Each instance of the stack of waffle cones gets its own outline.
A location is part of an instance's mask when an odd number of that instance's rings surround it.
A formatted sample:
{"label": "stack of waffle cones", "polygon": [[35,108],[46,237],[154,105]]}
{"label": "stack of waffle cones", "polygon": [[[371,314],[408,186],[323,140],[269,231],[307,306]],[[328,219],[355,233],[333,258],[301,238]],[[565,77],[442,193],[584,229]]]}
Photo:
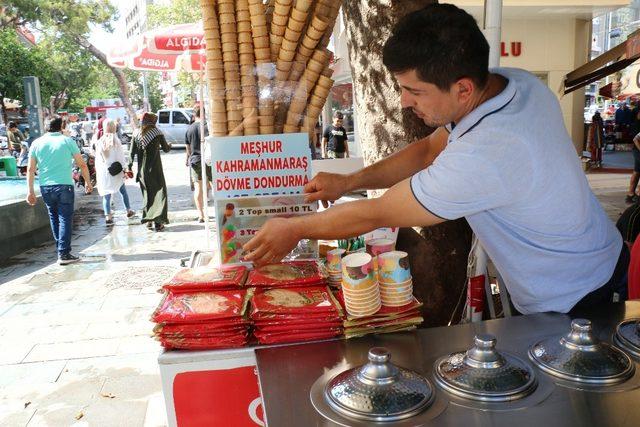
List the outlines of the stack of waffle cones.
{"label": "stack of waffle cones", "polygon": [[213,136],[227,136],[301,132],[314,128],[333,83],[329,66],[331,52],[326,49],[340,6],[339,0],[220,0],[201,0],[206,46],[210,107],[209,112]]}

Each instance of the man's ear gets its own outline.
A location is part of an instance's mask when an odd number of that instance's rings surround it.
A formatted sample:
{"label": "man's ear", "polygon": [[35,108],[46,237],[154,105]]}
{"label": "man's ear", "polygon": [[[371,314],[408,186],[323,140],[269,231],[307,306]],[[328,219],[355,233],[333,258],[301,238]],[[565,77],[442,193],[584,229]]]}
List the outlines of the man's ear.
{"label": "man's ear", "polygon": [[457,92],[458,99],[461,103],[465,103],[472,97],[475,92],[476,88],[475,84],[471,78],[463,77],[454,83],[454,88]]}

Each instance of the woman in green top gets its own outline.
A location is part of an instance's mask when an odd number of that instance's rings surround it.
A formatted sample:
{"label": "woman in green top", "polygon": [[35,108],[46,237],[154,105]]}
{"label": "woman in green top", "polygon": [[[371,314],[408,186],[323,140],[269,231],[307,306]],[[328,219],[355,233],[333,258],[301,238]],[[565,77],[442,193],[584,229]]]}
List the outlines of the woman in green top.
{"label": "woman in green top", "polygon": [[144,205],[141,222],[146,224],[151,229],[155,224],[155,231],[162,231],[168,222],[168,203],[166,186],[161,159],[160,148],[166,152],[170,151],[171,145],[167,143],[163,134],[156,127],[157,116],[152,113],[145,113],[142,118],[142,129],[133,135],[130,150],[129,167],[130,171],[136,156],[138,160],[138,169],[136,180],[139,184],[142,192]]}

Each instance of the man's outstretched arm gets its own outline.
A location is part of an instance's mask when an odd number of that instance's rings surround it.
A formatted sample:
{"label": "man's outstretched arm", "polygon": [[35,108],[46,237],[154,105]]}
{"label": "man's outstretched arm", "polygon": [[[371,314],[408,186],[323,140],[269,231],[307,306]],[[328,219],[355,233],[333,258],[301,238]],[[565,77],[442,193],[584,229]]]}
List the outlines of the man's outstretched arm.
{"label": "man's outstretched arm", "polygon": [[319,213],[293,218],[275,218],[267,221],[254,238],[245,244],[244,248],[247,253],[245,259],[260,265],[279,261],[291,251],[301,239],[341,239],[357,236],[381,227],[429,226],[445,221],[427,210],[416,200],[410,187],[410,180],[406,179],[391,188],[380,198],[357,201],[341,204]]}

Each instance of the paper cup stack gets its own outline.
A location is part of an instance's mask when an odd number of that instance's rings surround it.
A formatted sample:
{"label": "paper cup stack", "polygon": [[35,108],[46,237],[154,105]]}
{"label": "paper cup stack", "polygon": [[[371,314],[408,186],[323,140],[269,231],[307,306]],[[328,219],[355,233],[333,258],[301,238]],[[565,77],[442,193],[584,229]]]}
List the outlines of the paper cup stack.
{"label": "paper cup stack", "polygon": [[378,267],[377,260],[377,256],[380,254],[396,250],[395,249],[395,241],[391,239],[381,238],[375,238],[371,239],[368,239],[365,243],[366,252],[370,254],[373,258],[374,268],[377,272]]}
{"label": "paper cup stack", "polygon": [[335,287],[340,287],[342,280],[342,259],[346,254],[346,249],[336,248],[338,249],[333,249],[327,252],[326,259],[326,268],[328,275],[328,280],[329,284]]}
{"label": "paper cup stack", "polygon": [[397,251],[382,253],[377,256],[378,270],[377,269],[380,291],[380,296],[383,306],[398,307],[409,304],[413,299],[413,294],[412,277],[410,271],[408,256],[407,252]]}
{"label": "paper cup stack", "polygon": [[205,38],[210,107],[208,113],[214,136],[286,133],[313,130],[333,83],[329,66],[331,54],[326,48],[341,4],[341,0],[273,0],[266,5],[262,0],[201,0]]}
{"label": "paper cup stack", "polygon": [[368,253],[353,253],[342,258],[342,290],[347,313],[352,317],[362,317],[369,316],[377,312],[381,307],[381,297],[376,275],[373,266],[373,259]]}

